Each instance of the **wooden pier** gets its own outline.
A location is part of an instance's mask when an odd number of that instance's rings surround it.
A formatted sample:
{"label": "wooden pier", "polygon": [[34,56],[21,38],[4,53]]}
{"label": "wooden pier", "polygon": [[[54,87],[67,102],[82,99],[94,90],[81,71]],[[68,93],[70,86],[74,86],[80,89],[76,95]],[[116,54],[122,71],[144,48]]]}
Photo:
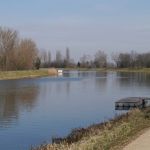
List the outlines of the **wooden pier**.
{"label": "wooden pier", "polygon": [[126,97],[128,98],[124,98],[115,102],[115,107],[137,107],[144,104],[145,103],[149,100],[150,100],[150,98],[146,97]]}
{"label": "wooden pier", "polygon": [[147,100],[144,104],[140,105],[135,107],[136,106],[130,107],[131,106],[123,107],[115,106],[115,110],[130,110],[134,108],[146,108],[150,106],[150,105]]}

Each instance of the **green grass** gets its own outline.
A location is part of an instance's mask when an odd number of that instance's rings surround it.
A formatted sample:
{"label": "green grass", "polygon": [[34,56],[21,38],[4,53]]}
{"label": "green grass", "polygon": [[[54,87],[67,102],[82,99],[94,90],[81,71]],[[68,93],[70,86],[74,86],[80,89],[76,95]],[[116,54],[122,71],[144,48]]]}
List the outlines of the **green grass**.
{"label": "green grass", "polygon": [[47,69],[42,69],[40,70],[35,70],[21,71],[3,71],[5,72],[1,71],[0,74],[0,80],[12,79],[23,78],[32,78],[37,77],[48,76],[49,75]]}
{"label": "green grass", "polygon": [[122,149],[129,143],[139,135],[149,128],[150,128],[150,107],[149,107],[145,109],[135,109],[128,113],[118,116],[113,119],[111,119],[104,123],[96,124],[90,126],[86,128],[73,129],[69,135],[67,137],[63,138],[59,138],[59,139],[61,143],[59,144],[47,144],[45,143],[36,148],[31,148],[31,150],[111,150],[120,150]]}

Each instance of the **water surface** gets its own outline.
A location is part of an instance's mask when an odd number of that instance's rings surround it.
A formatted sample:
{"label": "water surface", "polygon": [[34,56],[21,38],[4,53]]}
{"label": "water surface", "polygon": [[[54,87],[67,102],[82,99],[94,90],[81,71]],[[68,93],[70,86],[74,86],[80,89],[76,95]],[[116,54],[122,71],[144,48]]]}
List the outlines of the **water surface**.
{"label": "water surface", "polygon": [[65,72],[57,77],[48,77],[32,79],[20,79],[16,80],[0,81],[0,150],[27,150],[31,146],[38,146],[42,141],[50,142],[52,136],[65,136],[69,133],[72,128],[79,127],[86,127],[91,124],[100,122],[106,120],[115,116],[116,113],[120,114],[126,111],[119,111],[115,110],[115,101],[127,97],[150,97],[150,75],[145,73],[124,73],[112,71],[63,71]]}

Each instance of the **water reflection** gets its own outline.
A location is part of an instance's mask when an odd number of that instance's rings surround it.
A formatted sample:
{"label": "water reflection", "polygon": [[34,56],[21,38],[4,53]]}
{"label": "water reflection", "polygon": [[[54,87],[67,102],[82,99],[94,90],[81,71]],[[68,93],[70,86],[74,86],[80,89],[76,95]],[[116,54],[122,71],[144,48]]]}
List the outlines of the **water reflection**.
{"label": "water reflection", "polygon": [[117,72],[117,76],[120,77],[126,77],[124,78],[120,78],[120,81],[119,82],[123,85],[129,85],[138,84],[140,86],[142,84],[146,84],[150,85],[150,74],[144,73],[139,73],[129,72],[131,73],[123,72]]}
{"label": "water reflection", "polygon": [[37,96],[38,96],[38,87],[33,84],[30,84],[23,86],[19,83],[12,81],[3,81],[0,83],[4,85],[2,86],[0,86],[0,129],[7,128],[13,125],[13,124],[17,124],[17,121],[19,117],[19,113],[24,111],[29,112],[30,112],[35,105]]}
{"label": "water reflection", "polygon": [[78,71],[78,77],[95,77],[93,78],[98,77],[106,77],[108,73],[109,72],[103,71]]}

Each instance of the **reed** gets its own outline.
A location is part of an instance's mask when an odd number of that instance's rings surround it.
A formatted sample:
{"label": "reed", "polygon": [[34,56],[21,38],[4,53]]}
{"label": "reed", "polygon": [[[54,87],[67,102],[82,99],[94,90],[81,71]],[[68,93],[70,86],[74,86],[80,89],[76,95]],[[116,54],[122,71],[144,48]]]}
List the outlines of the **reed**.
{"label": "reed", "polygon": [[57,75],[57,71],[58,72],[56,68],[49,68],[48,70],[48,74],[51,75]]}

